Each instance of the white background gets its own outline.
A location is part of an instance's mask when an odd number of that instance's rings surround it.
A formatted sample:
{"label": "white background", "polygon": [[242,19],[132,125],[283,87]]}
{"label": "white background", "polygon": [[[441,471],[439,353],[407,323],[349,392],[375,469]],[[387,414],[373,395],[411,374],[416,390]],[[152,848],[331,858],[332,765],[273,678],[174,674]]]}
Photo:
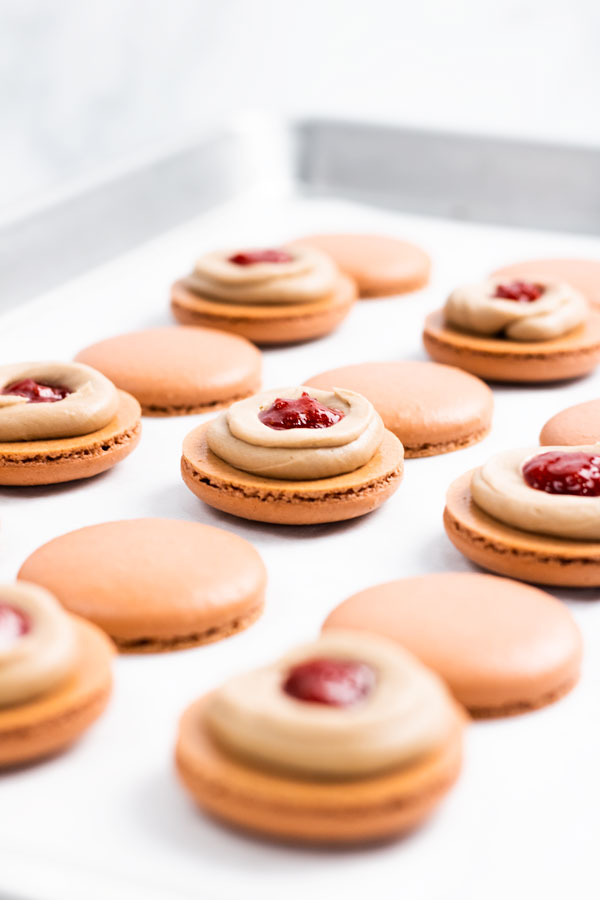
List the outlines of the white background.
{"label": "white background", "polygon": [[[14,577],[22,561],[38,544],[73,528],[117,518],[155,515],[201,521],[229,529],[254,542],[266,561],[269,578],[265,616],[245,632],[218,644],[169,654],[117,659],[115,695],[105,716],[71,752],[36,767],[0,776],[0,897],[9,886],[36,900],[210,900],[335,898],[393,900],[499,900],[528,898],[598,900],[597,849],[600,818],[600,715],[600,608],[597,590],[556,592],[569,604],[585,635],[583,680],[569,696],[545,710],[510,719],[472,724],[467,735],[465,765],[460,781],[428,825],[412,837],[386,847],[342,853],[286,849],[236,834],[202,817],[174,778],[172,755],[178,715],[186,704],[230,675],[266,662],[297,642],[314,637],[327,613],[349,594],[380,581],[432,571],[467,570],[471,568],[445,537],[441,521],[446,485],[498,449],[535,444],[542,423],[562,407],[600,394],[600,374],[561,387],[497,389],[493,433],[477,446],[444,456],[407,461],[405,478],[396,494],[378,511],[354,522],[310,527],[277,527],[237,520],[205,507],[183,484],[178,471],[182,438],[202,417],[145,420],[140,447],[115,470],[85,482],[44,489],[0,489],[0,582]],[[423,358],[420,337],[423,318],[460,280],[480,277],[498,265],[521,256],[597,254],[598,240],[517,232],[394,215],[340,203],[252,197],[210,214],[4,317],[0,322],[0,358],[7,361],[48,356],[48,334],[52,333],[52,354],[69,359],[85,344],[121,330],[168,322],[168,284],[201,252],[220,245],[276,242],[317,229],[374,229],[411,237],[432,252],[434,269],[431,287],[410,296],[360,302],[334,336],[300,346],[264,352],[265,387],[298,383],[324,368],[371,359]]]}
{"label": "white background", "polygon": [[222,121],[236,111],[257,108],[286,113],[320,113],[476,131],[600,143],[598,100],[600,89],[600,4],[595,0],[269,0],[13,0],[0,0],[0,208],[80,175],[92,174],[125,158],[172,141],[179,143],[204,125]]}

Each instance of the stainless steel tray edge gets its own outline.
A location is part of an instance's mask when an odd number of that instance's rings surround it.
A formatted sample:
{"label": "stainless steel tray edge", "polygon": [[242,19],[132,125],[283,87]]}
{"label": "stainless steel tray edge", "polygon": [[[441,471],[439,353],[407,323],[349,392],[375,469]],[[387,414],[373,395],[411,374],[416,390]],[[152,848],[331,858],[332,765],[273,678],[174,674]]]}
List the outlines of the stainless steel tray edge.
{"label": "stainless steel tray edge", "polygon": [[80,191],[67,190],[55,202],[0,224],[0,309],[13,306],[79,274],[269,179],[284,178],[298,191],[360,200],[395,210],[477,222],[594,234],[600,233],[600,148],[557,145],[317,118],[287,120],[255,115],[219,128],[186,145],[107,179],[89,183]]}

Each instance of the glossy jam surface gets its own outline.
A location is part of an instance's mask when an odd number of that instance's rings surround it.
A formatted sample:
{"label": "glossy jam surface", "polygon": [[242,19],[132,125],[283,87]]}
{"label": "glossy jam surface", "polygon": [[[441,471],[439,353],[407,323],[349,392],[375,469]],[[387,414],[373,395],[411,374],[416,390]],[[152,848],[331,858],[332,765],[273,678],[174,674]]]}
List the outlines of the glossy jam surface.
{"label": "glossy jam surface", "polygon": [[548,451],[532,458],[523,467],[522,471],[525,482],[532,488],[553,494],[588,496],[600,496],[600,456],[590,452],[572,451]]}
{"label": "glossy jam surface", "polygon": [[283,690],[289,695],[300,701],[339,707],[347,707],[352,706],[366,698],[374,688],[376,677],[374,670],[364,662],[352,660],[317,658],[298,664],[290,670],[283,684]]}
{"label": "glossy jam surface", "polygon": [[245,251],[239,252],[228,257],[228,261],[239,266],[248,266],[260,263],[288,263],[293,261],[294,257],[289,252],[279,249],[261,249],[263,250]]}
{"label": "glossy jam surface", "polygon": [[16,643],[18,639],[26,634],[30,631],[31,625],[29,618],[20,610],[14,606],[0,602],[0,651],[6,650]]}
{"label": "glossy jam surface", "polygon": [[28,378],[10,385],[4,388],[1,393],[4,395],[16,395],[27,398],[28,402],[35,403],[50,403],[62,400],[72,392],[64,386],[56,385],[55,386],[44,384]]}
{"label": "glossy jam surface", "polygon": [[517,280],[512,282],[498,285],[493,297],[511,300],[522,303],[527,303],[532,302],[540,298],[545,290],[543,286],[532,282]]}
{"label": "glossy jam surface", "polygon": [[275,430],[285,430],[297,428],[327,428],[337,423],[344,417],[344,413],[337,409],[329,408],[310,396],[306,391],[299,398],[293,399],[277,398],[268,409],[262,411],[257,415],[262,423]]}

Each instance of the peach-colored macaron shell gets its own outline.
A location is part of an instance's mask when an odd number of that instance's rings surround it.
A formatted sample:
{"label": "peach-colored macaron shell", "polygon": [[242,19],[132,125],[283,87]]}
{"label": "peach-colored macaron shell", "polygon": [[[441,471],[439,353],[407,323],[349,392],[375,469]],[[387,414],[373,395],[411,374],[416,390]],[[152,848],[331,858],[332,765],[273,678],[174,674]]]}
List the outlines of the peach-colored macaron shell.
{"label": "peach-colored macaron shell", "polygon": [[569,445],[573,446],[600,443],[600,399],[594,399],[565,409],[555,415],[543,426],[540,436],[540,444],[552,446]]}
{"label": "peach-colored macaron shell", "polygon": [[173,326],[129,333],[109,338],[87,347],[78,354],[76,359],[98,369],[119,387],[136,397],[145,412],[171,413],[193,411],[230,402],[250,394],[259,388],[261,372],[261,353],[253,344],[241,337],[212,329]]}
{"label": "peach-colored macaron shell", "polygon": [[502,267],[492,273],[493,277],[499,277],[531,279],[540,278],[569,283],[584,294],[591,302],[600,305],[600,260],[550,258],[524,261]]}
{"label": "peach-colored macaron shell", "polygon": [[112,522],[86,527],[63,535],[41,546],[24,562],[18,577],[41,585],[51,591],[67,609],[93,621],[107,632],[124,649],[145,649],[136,645],[145,642],[151,645],[172,642],[204,642],[203,635],[226,628],[232,621],[245,619],[262,608],[266,581],[266,572],[260,556],[250,543],[231,533],[204,524],[168,519],[138,519]]}
{"label": "peach-colored macaron shell", "polygon": [[430,455],[458,449],[482,439],[490,428],[493,408],[493,395],[490,389],[478,378],[459,369],[429,362],[413,361],[365,363],[343,367],[318,374],[307,379],[304,384],[322,389],[345,388],[359,392],[372,402],[386,425],[404,444],[407,457]]}
{"label": "peach-colored macaron shell", "polygon": [[419,247],[394,237],[382,235],[349,234],[325,234],[311,235],[296,240],[289,246],[300,245],[312,246],[330,256],[342,270],[355,281],[362,297],[372,297],[403,293],[416,290],[428,283],[431,265],[430,257]]}
{"label": "peach-colored macaron shell", "polygon": [[445,679],[458,700],[476,714],[491,715],[511,713],[543,705],[566,692],[577,681],[582,651],[581,635],[572,617],[564,605],[539,589],[506,579],[478,573],[443,573],[404,579],[369,588],[351,597],[335,609],[326,620],[324,628],[356,628],[384,635],[399,642]]}

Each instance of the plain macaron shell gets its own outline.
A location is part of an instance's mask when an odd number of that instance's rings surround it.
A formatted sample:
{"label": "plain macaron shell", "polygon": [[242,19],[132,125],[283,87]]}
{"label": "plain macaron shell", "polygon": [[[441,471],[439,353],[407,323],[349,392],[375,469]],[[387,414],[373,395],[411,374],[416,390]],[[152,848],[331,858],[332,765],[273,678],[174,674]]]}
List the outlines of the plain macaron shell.
{"label": "plain macaron shell", "polygon": [[573,446],[594,444],[600,442],[600,399],[594,399],[565,409],[555,415],[543,426],[540,436],[540,444],[552,446],[568,445]]}
{"label": "plain macaron shell", "polygon": [[539,589],[507,579],[479,573],[442,573],[403,579],[371,587],[347,599],[328,616],[323,628],[358,629],[380,634],[397,641],[445,679],[458,701],[465,705],[473,715],[484,717],[507,715],[531,710],[556,700],[572,688],[578,679],[582,652],[582,642],[579,630],[567,608],[559,601]]}
{"label": "plain macaron shell", "polygon": [[312,246],[331,257],[339,268],[355,281],[361,297],[373,297],[399,294],[417,290],[426,285],[430,277],[431,262],[429,256],[417,246],[392,236],[350,234],[317,234],[298,239],[291,244]]}
{"label": "plain macaron shell", "polygon": [[169,519],[138,519],[112,522],[90,526],[62,535],[41,546],[23,564],[17,577],[47,587],[68,610],[92,621],[108,632],[120,649],[133,652],[177,649],[220,639],[251,624],[262,611],[266,581],[265,567],[258,553],[249,542],[229,532],[203,524]]}
{"label": "plain macaron shell", "polygon": [[244,338],[216,330],[193,327],[172,326],[127,333],[109,338],[89,346],[78,353],[76,359],[93,367],[108,377],[115,384],[138,399],[145,414],[156,415],[174,415],[209,411],[250,395],[261,386],[261,355],[259,350]]}
{"label": "plain macaron shell", "polygon": [[340,388],[353,390],[367,397],[382,417],[385,426],[401,440],[407,457],[431,456],[460,449],[482,440],[490,429],[493,409],[493,395],[489,387],[476,377],[454,367],[419,361],[397,361],[363,363],[330,370],[311,377],[303,383],[309,386],[329,390]]}

